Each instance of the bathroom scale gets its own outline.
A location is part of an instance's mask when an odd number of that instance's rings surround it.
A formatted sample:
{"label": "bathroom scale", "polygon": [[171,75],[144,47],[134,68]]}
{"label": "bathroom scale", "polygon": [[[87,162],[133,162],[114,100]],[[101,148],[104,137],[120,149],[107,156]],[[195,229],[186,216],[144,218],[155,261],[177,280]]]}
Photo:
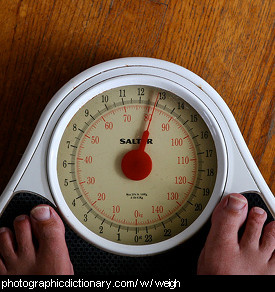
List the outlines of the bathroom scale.
{"label": "bathroom scale", "polygon": [[231,112],[221,97],[206,81],[183,67],[163,60],[139,57],[112,60],[89,68],[72,79],[55,94],[43,112],[29,144],[15,172],[0,198],[0,212],[2,223],[10,210],[46,202],[55,207],[66,225],[68,247],[76,262],[77,270],[97,274],[122,272],[133,274],[148,271],[165,271],[169,273],[180,272],[178,262],[182,262],[188,271],[194,270],[187,259],[196,257],[203,246],[209,225],[209,219],[213,210],[222,197],[233,192],[243,193],[251,203],[264,206],[271,221],[275,213],[275,198],[263,178],[248,149],[235,120]]}

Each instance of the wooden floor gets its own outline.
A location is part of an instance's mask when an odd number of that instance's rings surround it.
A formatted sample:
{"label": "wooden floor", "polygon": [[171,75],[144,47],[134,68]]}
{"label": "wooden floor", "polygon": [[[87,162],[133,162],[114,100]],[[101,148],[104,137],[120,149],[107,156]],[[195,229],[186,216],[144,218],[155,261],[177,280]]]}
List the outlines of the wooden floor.
{"label": "wooden floor", "polygon": [[163,59],[179,64],[199,75],[214,87],[227,103],[234,115],[251,152],[270,188],[275,192],[274,175],[274,51],[274,2],[270,0],[109,0],[38,0],[6,0],[0,2],[0,136],[0,193],[2,192],[25,150],[41,113],[55,92],[72,77],[87,68],[104,61],[120,57],[143,56]]}

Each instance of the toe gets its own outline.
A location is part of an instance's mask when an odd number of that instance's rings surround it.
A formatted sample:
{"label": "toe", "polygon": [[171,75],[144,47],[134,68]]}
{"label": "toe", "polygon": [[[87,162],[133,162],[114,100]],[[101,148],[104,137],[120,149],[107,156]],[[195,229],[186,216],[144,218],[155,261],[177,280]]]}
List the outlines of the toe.
{"label": "toe", "polygon": [[35,236],[39,242],[39,246],[47,245],[46,247],[53,246],[55,242],[58,246],[60,242],[64,242],[65,229],[62,221],[53,208],[47,205],[40,205],[36,207],[31,211],[31,222]]}
{"label": "toe", "polygon": [[[275,261],[275,255],[274,250],[275,252],[275,221],[273,221],[271,222],[265,226],[261,241],[261,245],[260,246],[261,250],[269,255],[270,259],[272,258],[273,261]],[[273,258],[272,256],[273,254]]]}
{"label": "toe", "polygon": [[43,274],[73,274],[73,270],[70,259],[65,239],[65,228],[63,222],[54,209],[47,205],[40,205],[31,210],[31,223],[33,230],[34,234],[38,241],[38,251],[36,256],[37,260],[37,263],[48,263],[46,264],[40,265],[40,270],[36,272]]}
{"label": "toe", "polygon": [[234,269],[232,272],[231,266],[235,266],[237,260],[238,260],[240,248],[238,241],[238,234],[240,227],[244,222],[247,214],[247,200],[241,194],[230,194],[222,199],[213,212],[211,226],[205,245],[198,262],[198,274],[230,274],[234,273]]}
{"label": "toe", "polygon": [[222,200],[219,204],[215,209],[212,216],[212,224],[211,229],[209,235],[210,241],[211,239],[214,243],[218,237],[220,243],[226,245],[230,244],[231,245],[238,245],[238,233],[240,226],[244,223],[247,213],[247,202],[246,198],[239,194],[231,194],[222,199]]}
{"label": "toe", "polygon": [[263,226],[267,216],[266,212],[262,209],[258,207],[254,207],[249,212],[245,228],[245,230],[242,236],[240,243],[241,248],[246,248],[244,249],[250,248],[255,249],[255,250],[259,248],[260,237],[261,237]]}
{"label": "toe", "polygon": [[17,257],[14,248],[14,242],[13,235],[10,229],[6,228],[7,227],[4,227],[0,228],[0,258],[2,258],[2,264],[4,264],[7,269],[10,265],[12,263],[16,260]]}
{"label": "toe", "polygon": [[20,256],[24,256],[30,259],[35,257],[35,250],[32,237],[32,233],[30,221],[29,217],[25,215],[21,215],[17,217],[16,217],[14,221],[14,227],[15,235],[17,243],[17,254]]}

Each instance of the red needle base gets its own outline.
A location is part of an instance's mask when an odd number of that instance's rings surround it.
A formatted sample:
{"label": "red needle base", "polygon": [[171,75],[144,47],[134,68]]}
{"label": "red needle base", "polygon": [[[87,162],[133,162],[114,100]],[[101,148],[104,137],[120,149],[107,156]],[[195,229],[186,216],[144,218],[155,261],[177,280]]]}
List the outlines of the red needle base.
{"label": "red needle base", "polygon": [[151,172],[152,168],[152,161],[149,155],[145,152],[141,150],[137,149],[126,153],[122,160],[121,165],[122,170],[126,177],[132,180],[136,180],[136,181],[145,179]]}

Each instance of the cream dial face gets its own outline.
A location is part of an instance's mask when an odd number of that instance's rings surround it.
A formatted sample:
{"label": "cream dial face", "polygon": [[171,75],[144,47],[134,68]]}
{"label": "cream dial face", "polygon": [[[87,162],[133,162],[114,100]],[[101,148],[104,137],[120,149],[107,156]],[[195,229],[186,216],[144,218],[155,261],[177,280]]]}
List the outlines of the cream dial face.
{"label": "cream dial face", "polygon": [[[76,218],[91,231],[99,236],[114,242],[129,245],[146,245],[163,241],[173,237],[186,229],[200,216],[207,204],[214,188],[217,174],[217,156],[215,146],[211,132],[200,114],[183,99],[168,91],[150,86],[138,85],[129,85],[111,89],[93,97],[74,113],[63,134],[58,148],[57,161],[57,173],[59,185],[63,196],[68,206]],[[135,173],[141,172],[142,179],[134,179],[127,176],[128,171],[122,167],[122,161],[126,154],[133,150],[138,150],[145,141],[143,152],[148,154],[151,161],[151,168],[141,160],[141,165],[137,165],[140,159],[135,162],[129,162],[128,167]],[[150,121],[149,136],[144,140],[142,136],[148,127]]]}

